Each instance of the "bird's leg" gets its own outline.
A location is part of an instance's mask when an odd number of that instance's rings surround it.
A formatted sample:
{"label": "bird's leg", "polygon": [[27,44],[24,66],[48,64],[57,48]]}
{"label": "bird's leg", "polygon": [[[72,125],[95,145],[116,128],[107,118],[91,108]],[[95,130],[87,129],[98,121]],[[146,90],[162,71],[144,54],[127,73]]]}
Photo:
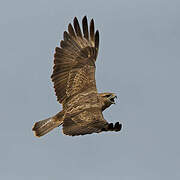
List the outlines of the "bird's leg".
{"label": "bird's leg", "polygon": [[113,123],[109,123],[108,126],[108,131],[113,131],[114,127],[113,128]]}

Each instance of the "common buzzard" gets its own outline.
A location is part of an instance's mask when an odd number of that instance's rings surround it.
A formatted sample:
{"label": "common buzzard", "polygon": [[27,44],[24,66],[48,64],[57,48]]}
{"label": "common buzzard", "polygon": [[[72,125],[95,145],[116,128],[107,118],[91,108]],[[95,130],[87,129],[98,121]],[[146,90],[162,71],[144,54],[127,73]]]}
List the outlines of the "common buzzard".
{"label": "common buzzard", "polygon": [[62,125],[64,134],[72,136],[89,134],[94,133],[99,133],[105,131],[120,131],[123,125],[118,122],[114,123],[108,123],[104,118],[102,112],[111,105],[115,103],[114,99],[117,97],[114,93],[98,93],[97,91],[95,77],[95,62],[98,54],[99,42],[99,33],[98,29],[95,33],[94,23],[93,18],[90,22],[89,28],[88,23],[86,16],[82,20],[82,32],[79,23],[76,17],[74,18],[73,25],[69,24],[68,27],[68,31],[64,31],[64,39],[60,43],[60,47],[56,47],[54,57],[54,62],[53,73],[51,77],[54,84],[55,94],[56,92],[57,100],[63,105],[63,110],[54,116],[44,120],[35,123],[32,129],[35,133],[35,135],[39,137],[44,135],[58,126]]}

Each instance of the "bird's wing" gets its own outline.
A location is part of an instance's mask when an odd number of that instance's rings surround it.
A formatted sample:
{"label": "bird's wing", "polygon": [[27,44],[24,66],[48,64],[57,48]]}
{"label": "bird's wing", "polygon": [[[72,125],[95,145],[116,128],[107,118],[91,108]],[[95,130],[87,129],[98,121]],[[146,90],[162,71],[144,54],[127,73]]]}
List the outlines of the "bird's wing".
{"label": "bird's wing", "polygon": [[88,25],[86,15],[82,21],[83,34],[78,21],[75,16],[73,24],[74,28],[70,23],[68,27],[68,32],[64,31],[64,40],[61,41],[60,46],[55,49],[53,73],[51,77],[54,84],[55,91],[58,101],[64,105],[67,101],[67,100],[72,98],[73,96],[86,90],[97,92],[95,78],[95,63],[98,52],[99,42],[99,31],[94,32],[94,22],[92,18],[90,25],[90,30],[88,30]]}
{"label": "bird's wing", "polygon": [[94,133],[98,133],[103,131],[103,129],[106,129],[108,125],[108,123],[103,117],[101,110],[98,108],[88,108],[90,109],[85,109],[80,112],[76,115],[72,117],[69,117],[67,116],[63,123],[63,132],[64,134],[72,136],[89,134]]}

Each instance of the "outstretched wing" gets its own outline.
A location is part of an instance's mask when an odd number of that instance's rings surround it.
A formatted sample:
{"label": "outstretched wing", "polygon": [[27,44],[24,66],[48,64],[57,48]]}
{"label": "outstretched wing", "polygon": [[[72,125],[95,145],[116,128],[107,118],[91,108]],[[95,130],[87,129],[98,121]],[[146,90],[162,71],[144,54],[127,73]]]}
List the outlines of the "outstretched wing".
{"label": "outstretched wing", "polygon": [[103,117],[102,113],[99,108],[90,108],[82,111],[76,115],[72,117],[66,117],[63,124],[63,132],[64,134],[72,136],[89,134],[94,133],[99,133],[101,132],[108,127],[108,123]]}
{"label": "outstretched wing", "polygon": [[95,61],[98,53],[99,41],[99,32],[94,33],[94,22],[92,18],[90,25],[90,32],[88,29],[88,25],[86,15],[82,21],[83,34],[78,21],[76,17],[74,19],[74,28],[70,23],[68,27],[68,32],[64,31],[64,40],[61,41],[60,46],[55,49],[53,73],[51,77],[54,84],[55,91],[58,101],[64,105],[68,99],[84,91],[88,90],[92,91],[97,92],[95,80]]}

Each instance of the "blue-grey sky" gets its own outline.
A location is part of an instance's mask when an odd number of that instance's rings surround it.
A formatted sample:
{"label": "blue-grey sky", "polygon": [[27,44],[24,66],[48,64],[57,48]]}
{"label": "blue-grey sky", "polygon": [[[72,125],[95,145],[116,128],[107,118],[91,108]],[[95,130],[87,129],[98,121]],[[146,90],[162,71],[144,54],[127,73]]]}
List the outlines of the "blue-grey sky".
{"label": "blue-grey sky", "polygon": [[[88,1],[80,0],[76,1],[64,0],[33,0],[29,1],[19,0],[1,0],[0,5],[0,78],[1,85],[0,102],[1,123],[0,128],[0,179],[7,180],[30,180],[34,179],[43,180],[71,180],[90,180],[94,179],[105,180],[113,179],[128,180],[180,180],[180,145],[179,141],[180,133],[179,129],[180,125],[180,53],[179,49],[180,45],[180,0],[124,0],[98,1],[94,0]],[[67,25],[76,16],[81,20],[84,15],[95,20],[95,26],[100,30],[100,50],[98,55],[96,76],[98,91],[111,91],[117,93],[118,98],[117,104],[110,107],[104,114],[105,118],[111,122],[121,121],[124,129],[119,133],[105,133],[76,137],[64,136],[60,127],[44,137],[39,139],[34,137],[31,129],[34,122],[51,116],[61,110],[61,105],[59,105],[54,94],[52,83],[50,78],[52,71],[54,49],[59,43],[62,38],[63,31],[67,29]]]}

